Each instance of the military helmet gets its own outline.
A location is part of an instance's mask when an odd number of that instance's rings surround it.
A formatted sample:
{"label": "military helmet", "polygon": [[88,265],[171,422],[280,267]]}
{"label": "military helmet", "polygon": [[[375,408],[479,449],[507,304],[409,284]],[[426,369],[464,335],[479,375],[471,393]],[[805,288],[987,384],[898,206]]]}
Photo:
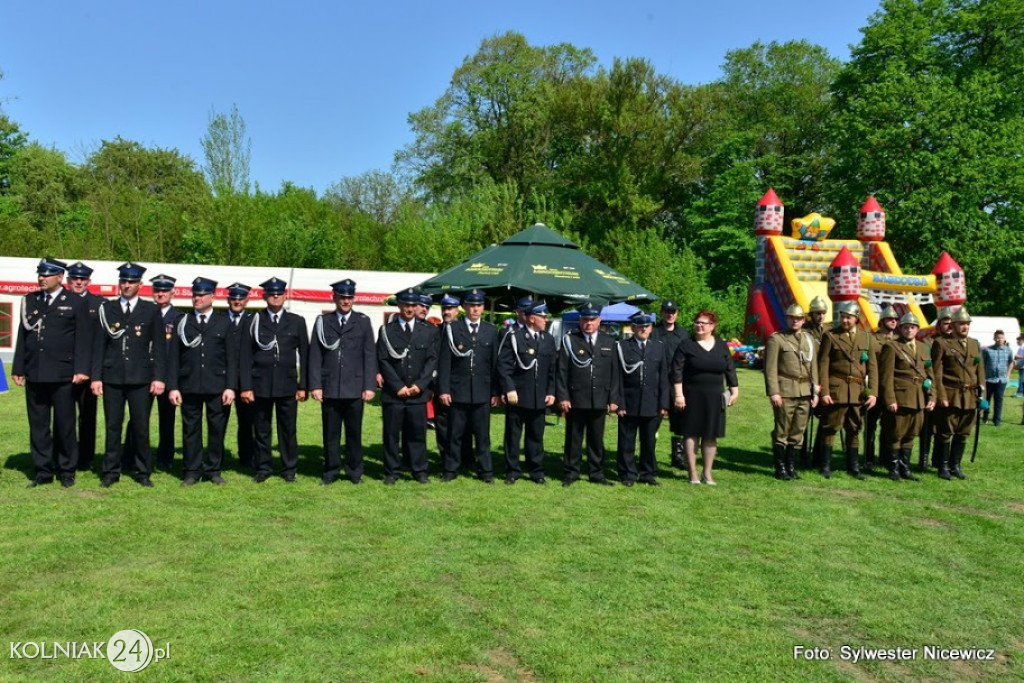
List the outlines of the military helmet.
{"label": "military helmet", "polygon": [[909,312],[900,318],[899,323],[901,325],[911,325],[920,326],[918,318],[912,313]]}
{"label": "military helmet", "polygon": [[952,322],[957,323],[966,322],[968,323],[972,321],[970,315],[965,307],[961,307],[953,313],[951,317]]}
{"label": "military helmet", "polygon": [[952,312],[950,307],[945,306],[938,308],[937,313],[937,322],[942,320],[951,318]]}
{"label": "military helmet", "polygon": [[880,321],[888,318],[895,319],[899,319],[899,316],[893,306],[889,305],[884,307],[879,316]]}
{"label": "military helmet", "polygon": [[859,317],[860,308],[856,301],[845,301],[838,304],[836,308],[840,314],[856,317]]}
{"label": "military helmet", "polygon": [[798,304],[794,303],[787,307],[785,311],[785,317],[801,318],[805,318],[805,313],[802,307]]}
{"label": "military helmet", "polygon": [[819,296],[815,296],[810,302],[809,307],[809,313],[822,312],[826,312],[828,308],[827,304],[823,298]]}

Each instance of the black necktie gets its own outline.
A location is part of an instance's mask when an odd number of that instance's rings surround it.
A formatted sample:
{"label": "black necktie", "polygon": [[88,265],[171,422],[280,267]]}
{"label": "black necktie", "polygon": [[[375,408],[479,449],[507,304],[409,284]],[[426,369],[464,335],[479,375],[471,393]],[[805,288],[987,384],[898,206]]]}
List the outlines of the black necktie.
{"label": "black necktie", "polygon": [[131,309],[130,302],[126,301],[124,311],[126,317],[130,315]]}
{"label": "black necktie", "polygon": [[206,325],[206,321],[207,317],[204,313],[199,316],[199,325],[201,329],[204,329]]}
{"label": "black necktie", "polygon": [[340,325],[343,329],[347,321],[347,316],[342,316],[339,318],[340,324]]}
{"label": "black necktie", "polygon": [[232,316],[232,323],[237,326],[239,322],[241,316],[236,314]]}
{"label": "black necktie", "polygon": [[470,331],[471,337],[475,342],[476,335],[477,333],[478,323],[470,323]]}
{"label": "black necktie", "polygon": [[50,304],[52,300],[52,296],[50,293],[46,293],[44,297],[44,300],[45,306],[49,307]]}
{"label": "black necktie", "polygon": [[279,321],[279,314],[274,313],[272,316],[272,324],[277,325]]}

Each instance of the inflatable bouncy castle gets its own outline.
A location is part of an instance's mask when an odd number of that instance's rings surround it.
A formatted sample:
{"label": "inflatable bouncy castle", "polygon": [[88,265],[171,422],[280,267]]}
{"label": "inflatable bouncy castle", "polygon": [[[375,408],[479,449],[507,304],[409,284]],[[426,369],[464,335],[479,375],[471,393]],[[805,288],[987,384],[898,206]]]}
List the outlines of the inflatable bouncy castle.
{"label": "inflatable bouncy castle", "polygon": [[854,300],[860,307],[863,320],[873,329],[877,329],[879,312],[885,305],[892,305],[900,316],[910,311],[923,321],[930,319],[921,310],[921,305],[960,306],[966,300],[966,285],[962,269],[948,253],[943,252],[931,273],[926,275],[904,274],[885,239],[885,212],[873,196],[869,196],[860,210],[856,240],[828,239],[835,220],[814,213],[791,221],[791,236],[784,236],[784,207],[773,189],[769,189],[758,203],[755,212],[754,230],[756,237],[755,277],[749,289],[744,340],[748,344],[763,344],[772,333],[785,327],[784,309],[795,302],[808,311],[811,299],[818,296],[830,303],[826,321],[834,320],[833,303]]}

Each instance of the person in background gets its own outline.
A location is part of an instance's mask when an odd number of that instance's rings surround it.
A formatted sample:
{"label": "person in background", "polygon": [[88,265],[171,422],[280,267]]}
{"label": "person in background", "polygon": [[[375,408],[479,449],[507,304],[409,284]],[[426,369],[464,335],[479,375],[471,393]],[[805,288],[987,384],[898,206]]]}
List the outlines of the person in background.
{"label": "person in background", "polygon": [[[233,407],[237,417],[236,438],[236,455],[242,468],[251,469],[254,463],[255,445],[255,404],[238,400],[241,394],[240,384],[233,387],[237,399],[225,407],[225,421],[229,423]],[[227,287],[228,316],[232,326],[232,342],[238,350],[240,358],[241,340],[244,332],[251,323],[252,314],[245,312],[251,287],[236,281]]]}
{"label": "person in background", "polygon": [[[738,382],[733,359],[726,342],[714,336],[718,318],[711,310],[701,310],[694,319],[694,338],[680,343],[672,361],[670,377],[673,387],[674,406],[683,413],[682,431],[686,434],[685,445],[691,484],[717,485],[713,475],[718,439],[725,435],[727,407],[734,405],[739,395]],[[696,451],[699,445],[702,454],[703,466],[700,478],[696,477]]]}
{"label": "person in background", "polygon": [[[1008,344],[1003,330],[997,330],[994,334],[994,344],[984,348],[982,354],[985,368],[986,384],[986,398],[990,405],[993,426],[998,427],[1002,425],[1002,412],[1004,395],[1013,367],[1013,354]],[[982,416],[983,422],[987,424],[989,420],[989,409],[985,409]]]}
{"label": "person in background", "polygon": [[[661,321],[652,328],[651,339],[662,342],[665,346],[665,354],[667,363],[671,363],[676,350],[681,342],[689,338],[689,334],[684,327],[678,323],[679,309],[675,301],[667,299],[661,303]],[[681,431],[682,415],[680,411],[674,410],[670,405],[669,424],[671,434],[670,443],[670,461],[673,467],[684,470],[688,467],[685,455],[684,436]]]}
{"label": "person in background", "polygon": [[1024,335],[1019,335],[1016,340],[1017,347],[1014,359],[1014,366],[1017,371],[1017,389],[1014,398],[1024,398]]}
{"label": "person in background", "polygon": [[[156,464],[158,468],[167,471],[172,468],[175,449],[175,430],[176,404],[169,400],[169,390],[156,397],[158,417],[158,444],[156,450]],[[171,304],[176,279],[162,274],[150,279],[153,302],[160,308],[163,324],[163,334],[166,341],[166,348],[168,355],[176,342],[177,324],[184,314],[176,309]]]}
{"label": "person in background", "polygon": [[[98,399],[92,392],[88,382],[81,382],[73,385],[72,390],[78,412],[78,471],[90,471],[96,452],[97,416]],[[93,269],[80,261],[67,267],[68,282],[71,292],[81,297],[86,303],[88,309],[90,328],[87,333],[91,356],[91,346],[98,324],[98,308],[106,299],[89,291]]]}

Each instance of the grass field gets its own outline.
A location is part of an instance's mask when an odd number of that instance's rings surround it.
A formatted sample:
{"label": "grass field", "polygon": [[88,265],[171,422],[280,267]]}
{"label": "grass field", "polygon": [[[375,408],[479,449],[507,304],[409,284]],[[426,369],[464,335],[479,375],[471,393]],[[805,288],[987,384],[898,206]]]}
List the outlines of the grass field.
{"label": "grass field", "polygon": [[[157,473],[151,490],[125,479],[109,490],[100,489],[97,475],[85,474],[74,489],[25,487],[31,475],[23,393],[15,388],[0,397],[0,509],[0,642],[106,642],[121,629],[140,629],[171,655],[137,675],[153,681],[389,681],[991,681],[1024,679],[1024,492],[1021,401],[1008,399],[1004,427],[984,429],[976,463],[965,465],[969,480],[946,482],[925,474],[921,482],[891,482],[881,473],[861,483],[839,473],[830,482],[808,472],[798,483],[773,480],[769,452],[770,412],[759,373],[741,370],[741,398],[731,413],[716,472],[719,487],[694,486],[662,462],[662,487],[558,486],[563,425],[549,419],[547,446],[550,486],[487,484],[468,478],[423,486],[405,478],[392,488],[381,485],[379,408],[367,410],[368,482],[320,487],[319,410],[310,402],[300,408],[301,473],[297,484],[276,479],[257,486],[244,473],[228,470],[226,487],[180,488],[177,474]],[[1,643],[0,680],[78,681],[129,677],[101,659],[17,658]],[[908,648],[917,658],[903,661],[858,661],[844,657],[844,648]],[[930,659],[925,647],[994,649],[994,662]],[[794,647],[820,648],[830,659],[794,659]],[[496,415],[491,433],[498,463],[502,420]],[[610,419],[607,440],[613,477],[615,421]],[[663,430],[659,457],[667,461],[667,431]]]}

